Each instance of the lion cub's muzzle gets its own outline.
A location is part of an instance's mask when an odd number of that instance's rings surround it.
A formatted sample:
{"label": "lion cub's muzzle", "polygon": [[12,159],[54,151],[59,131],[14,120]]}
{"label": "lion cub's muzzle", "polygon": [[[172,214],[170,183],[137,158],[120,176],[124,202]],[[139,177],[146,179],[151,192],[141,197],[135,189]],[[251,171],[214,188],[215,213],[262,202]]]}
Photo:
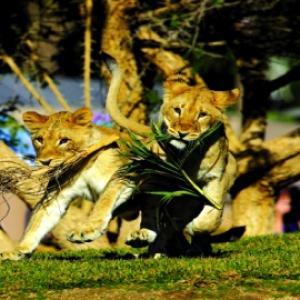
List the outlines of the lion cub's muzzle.
{"label": "lion cub's muzzle", "polygon": [[39,166],[48,167],[57,167],[61,165],[63,163],[63,159],[56,159],[48,158],[44,158],[42,159],[37,159],[36,161]]}

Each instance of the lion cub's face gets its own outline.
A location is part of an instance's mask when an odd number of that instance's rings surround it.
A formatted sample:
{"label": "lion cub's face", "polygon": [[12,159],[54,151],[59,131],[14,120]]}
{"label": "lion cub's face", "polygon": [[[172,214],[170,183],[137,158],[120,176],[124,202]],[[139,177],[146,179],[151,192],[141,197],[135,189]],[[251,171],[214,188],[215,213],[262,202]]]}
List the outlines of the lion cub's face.
{"label": "lion cub's face", "polygon": [[222,121],[224,108],[236,102],[239,96],[239,90],[235,89],[231,91],[222,92],[210,90],[201,86],[188,86],[186,83],[178,81],[167,81],[165,84],[165,92],[163,104],[161,110],[162,118],[168,133],[174,137],[177,141],[188,142],[196,139],[213,125],[217,121]]}
{"label": "lion cub's face", "polygon": [[49,166],[57,166],[74,155],[87,147],[90,143],[91,130],[90,126],[91,124],[92,114],[90,110],[86,108],[82,108],[73,113],[69,112],[60,112],[47,116],[39,114],[35,112],[25,112],[23,115],[23,119],[25,124],[31,132],[32,136],[32,141],[37,154],[36,160],[38,164]]}

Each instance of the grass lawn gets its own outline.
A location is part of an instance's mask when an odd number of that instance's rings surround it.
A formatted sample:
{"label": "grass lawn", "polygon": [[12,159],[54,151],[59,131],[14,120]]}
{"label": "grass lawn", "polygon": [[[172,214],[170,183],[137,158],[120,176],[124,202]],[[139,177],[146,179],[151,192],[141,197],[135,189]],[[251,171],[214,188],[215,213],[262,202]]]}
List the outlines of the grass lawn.
{"label": "grass lawn", "polygon": [[133,258],[131,250],[126,249],[106,251],[59,252],[54,254],[42,253],[35,253],[31,258],[20,261],[10,261],[0,262],[0,299],[111,299],[115,300],[122,299],[142,300],[161,299],[250,299],[300,299],[300,233],[250,238],[236,242],[214,245],[214,256],[209,258],[164,258],[156,260],[150,259]]}

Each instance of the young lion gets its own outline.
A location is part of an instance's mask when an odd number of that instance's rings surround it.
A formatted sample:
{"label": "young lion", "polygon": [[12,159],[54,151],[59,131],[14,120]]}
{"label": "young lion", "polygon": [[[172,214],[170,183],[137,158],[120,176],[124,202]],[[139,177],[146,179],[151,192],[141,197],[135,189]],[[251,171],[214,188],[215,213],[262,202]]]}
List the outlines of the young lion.
{"label": "young lion", "polygon": [[97,152],[89,156],[79,168],[75,170],[70,179],[66,181],[63,177],[59,191],[50,192],[43,201],[38,204],[34,210],[23,239],[13,251],[0,253],[0,259],[6,259],[17,260],[32,252],[38,245],[40,241],[61,219],[72,200],[78,197],[92,200],[96,202],[89,218],[89,225],[83,228],[84,234],[79,230],[70,236],[71,240],[77,234],[86,241],[95,239],[104,233],[111,218],[113,210],[129,198],[132,192],[132,188],[129,183],[113,176],[117,169],[124,163],[119,155],[119,150],[115,142],[119,137],[118,133],[111,129],[99,127],[91,123],[92,115],[91,111],[85,107],[72,112],[60,112],[47,116],[32,112],[24,113],[23,118],[26,125],[32,133],[33,144],[37,152],[37,162],[43,166],[58,167],[67,160],[87,149],[102,140],[104,146],[108,145]]}
{"label": "young lion", "polygon": [[[234,89],[230,91],[213,91],[201,86],[191,86],[180,76],[176,75],[171,77],[164,83],[164,94],[163,103],[160,110],[161,118],[164,129],[174,138],[170,140],[170,145],[178,156],[182,155],[192,141],[196,140],[205,132],[218,122],[224,123],[224,109],[229,106],[237,102],[240,93],[238,89]],[[236,166],[235,159],[229,151],[227,138],[223,130],[211,144],[208,149],[197,149],[201,152],[194,152],[188,160],[185,170],[193,181],[197,183],[202,189],[207,197],[213,200],[221,209],[216,208],[207,202],[198,215],[193,217],[184,228],[184,234],[188,240],[192,240],[192,244],[197,242],[196,236],[206,235],[216,230],[220,224],[225,195],[229,190],[235,179]],[[127,119],[122,115],[117,105],[116,97],[110,97],[107,102],[107,109],[111,116],[119,125],[139,134],[144,135],[150,132],[150,128]],[[131,234],[126,242],[132,245],[150,243],[154,242],[157,237],[157,232],[151,228],[143,228]],[[121,80],[122,76],[121,72],[116,65],[113,65],[113,76]]]}

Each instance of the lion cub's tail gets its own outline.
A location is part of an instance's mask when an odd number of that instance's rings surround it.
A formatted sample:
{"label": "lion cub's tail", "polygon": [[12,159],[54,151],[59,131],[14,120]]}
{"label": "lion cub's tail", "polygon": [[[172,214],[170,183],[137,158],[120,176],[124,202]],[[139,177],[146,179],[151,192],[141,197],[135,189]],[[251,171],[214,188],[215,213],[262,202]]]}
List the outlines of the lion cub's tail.
{"label": "lion cub's tail", "polygon": [[106,110],[110,115],[113,121],[114,121],[120,126],[130,130],[137,134],[143,136],[147,136],[151,132],[151,128],[145,125],[139,123],[133,120],[129,119],[122,114],[118,106],[118,97],[123,75],[121,70],[115,61],[111,58],[105,57],[105,61],[112,73],[112,78],[107,97],[106,104]]}

